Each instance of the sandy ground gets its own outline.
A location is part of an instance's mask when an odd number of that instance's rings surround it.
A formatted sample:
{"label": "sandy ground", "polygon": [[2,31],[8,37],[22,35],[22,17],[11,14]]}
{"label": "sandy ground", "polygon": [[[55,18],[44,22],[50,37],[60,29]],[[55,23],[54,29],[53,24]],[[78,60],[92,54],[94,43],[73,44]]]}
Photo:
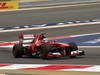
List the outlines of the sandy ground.
{"label": "sandy ground", "polygon": [[64,71],[56,71],[52,70],[54,71],[50,70],[34,70],[36,71],[32,70],[0,70],[0,72],[1,74],[6,73],[18,74],[23,75],[100,75],[100,72],[78,72]]}

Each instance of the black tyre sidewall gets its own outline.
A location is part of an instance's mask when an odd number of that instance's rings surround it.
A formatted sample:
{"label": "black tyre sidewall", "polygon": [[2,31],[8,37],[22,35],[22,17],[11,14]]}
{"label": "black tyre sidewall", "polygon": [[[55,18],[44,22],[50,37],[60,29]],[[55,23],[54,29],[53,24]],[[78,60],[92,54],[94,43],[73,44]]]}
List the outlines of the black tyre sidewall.
{"label": "black tyre sidewall", "polygon": [[13,51],[12,52],[14,57],[17,58],[21,58],[24,52],[23,51],[24,48],[23,47],[21,44],[15,44],[13,47]]}
{"label": "black tyre sidewall", "polygon": [[77,44],[72,42],[73,43],[67,43],[71,46],[69,47],[71,51],[75,51],[79,49],[78,48]]}
{"label": "black tyre sidewall", "polygon": [[40,54],[42,56],[39,56],[43,59],[47,59],[47,56],[52,47],[51,45],[45,45],[41,47]]}
{"label": "black tyre sidewall", "polygon": [[67,44],[71,45],[68,47],[66,47],[65,53],[66,51],[66,56],[70,55],[71,51],[75,51],[78,50],[77,44],[72,42]]}

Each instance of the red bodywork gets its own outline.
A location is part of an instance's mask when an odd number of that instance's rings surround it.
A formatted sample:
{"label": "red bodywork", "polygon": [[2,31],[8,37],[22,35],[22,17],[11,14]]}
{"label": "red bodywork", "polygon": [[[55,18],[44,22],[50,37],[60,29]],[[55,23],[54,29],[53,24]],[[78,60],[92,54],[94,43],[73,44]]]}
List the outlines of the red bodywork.
{"label": "red bodywork", "polygon": [[[54,53],[48,52],[47,57],[46,55],[47,58],[58,57],[62,57],[66,56],[65,52],[66,48],[69,48],[71,46],[69,44],[61,43],[55,41],[51,41],[47,42],[44,40],[46,38],[40,34],[35,34],[33,35],[33,39],[31,43],[31,44],[25,46],[23,46],[27,48],[27,50],[29,50],[32,54],[36,53],[40,51],[40,47],[44,46],[45,45],[51,45],[51,46],[60,48],[60,50],[59,54],[56,54],[56,52]],[[23,33],[20,33],[19,38],[20,41],[18,42],[21,43],[24,45],[23,40],[24,40],[24,36]],[[69,52],[68,56],[72,55],[70,53]],[[78,56],[76,55],[78,54],[74,55],[74,56]]]}

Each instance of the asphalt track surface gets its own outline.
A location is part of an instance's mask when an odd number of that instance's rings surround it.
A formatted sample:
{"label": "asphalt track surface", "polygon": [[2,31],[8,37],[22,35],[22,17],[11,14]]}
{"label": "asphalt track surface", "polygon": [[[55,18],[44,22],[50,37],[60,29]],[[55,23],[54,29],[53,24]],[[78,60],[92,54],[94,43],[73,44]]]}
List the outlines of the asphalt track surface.
{"label": "asphalt track surface", "polygon": [[[90,6],[92,5],[86,6],[87,5],[83,6],[78,6],[61,8],[47,9],[36,10],[22,11],[10,12],[6,13],[8,12],[3,13],[5,12],[0,12],[0,26],[10,26],[23,25],[27,25],[38,24],[53,23],[63,22],[70,21],[81,20],[92,19],[96,19],[100,18],[100,12],[99,14],[100,10],[100,4],[93,4],[95,5]],[[9,20],[7,19],[10,18]]]}
{"label": "asphalt track surface", "polygon": [[[92,6],[77,7],[65,8],[54,9],[40,10],[35,10],[37,11],[32,10],[25,12],[27,11],[21,12],[14,12],[4,13],[0,13],[0,23],[1,27],[3,25],[7,26],[8,25],[14,26],[12,25],[21,25],[37,23],[45,23],[62,22],[75,20],[79,20],[94,19],[100,18],[99,11],[100,13],[99,7],[100,5],[94,5]],[[75,64],[92,65],[100,65],[100,49],[98,48],[78,48],[81,50],[85,50],[86,52],[86,56],[84,56],[73,59],[67,58],[69,57],[63,58],[53,59],[45,60],[33,58],[21,58],[17,59],[13,58],[12,54],[11,53],[11,49],[5,48],[0,48],[0,63],[9,63],[26,64]],[[67,35],[85,34],[89,33],[93,33],[100,32],[100,26],[99,24],[95,24],[95,25],[84,26],[68,27],[59,28],[49,29],[34,30],[28,31],[24,31],[25,34],[37,33],[44,32],[48,33],[48,37],[62,36]],[[0,33],[0,40],[10,41],[17,40],[17,36],[18,32],[7,32],[5,33]],[[14,13],[12,16],[11,13]],[[10,18],[8,21],[8,17]]]}

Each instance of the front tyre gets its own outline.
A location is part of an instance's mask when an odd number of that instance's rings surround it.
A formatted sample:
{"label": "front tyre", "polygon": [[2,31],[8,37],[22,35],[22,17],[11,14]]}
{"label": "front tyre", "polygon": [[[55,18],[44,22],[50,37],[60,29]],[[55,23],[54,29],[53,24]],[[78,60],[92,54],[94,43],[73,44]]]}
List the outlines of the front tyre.
{"label": "front tyre", "polygon": [[70,45],[69,50],[70,58],[76,58],[77,55],[76,50],[78,50],[78,48],[77,44],[72,42],[73,43],[67,43]]}
{"label": "front tyre", "polygon": [[77,44],[72,42],[73,43],[67,43],[70,45],[70,49],[71,51],[75,51],[79,49],[78,48]]}
{"label": "front tyre", "polygon": [[47,56],[50,51],[51,51],[52,47],[51,45],[45,45],[41,47],[40,53],[40,57],[43,59],[47,59]]}
{"label": "front tyre", "polygon": [[15,44],[13,47],[12,53],[15,58],[21,58],[24,52],[24,48],[23,48],[22,44]]}

